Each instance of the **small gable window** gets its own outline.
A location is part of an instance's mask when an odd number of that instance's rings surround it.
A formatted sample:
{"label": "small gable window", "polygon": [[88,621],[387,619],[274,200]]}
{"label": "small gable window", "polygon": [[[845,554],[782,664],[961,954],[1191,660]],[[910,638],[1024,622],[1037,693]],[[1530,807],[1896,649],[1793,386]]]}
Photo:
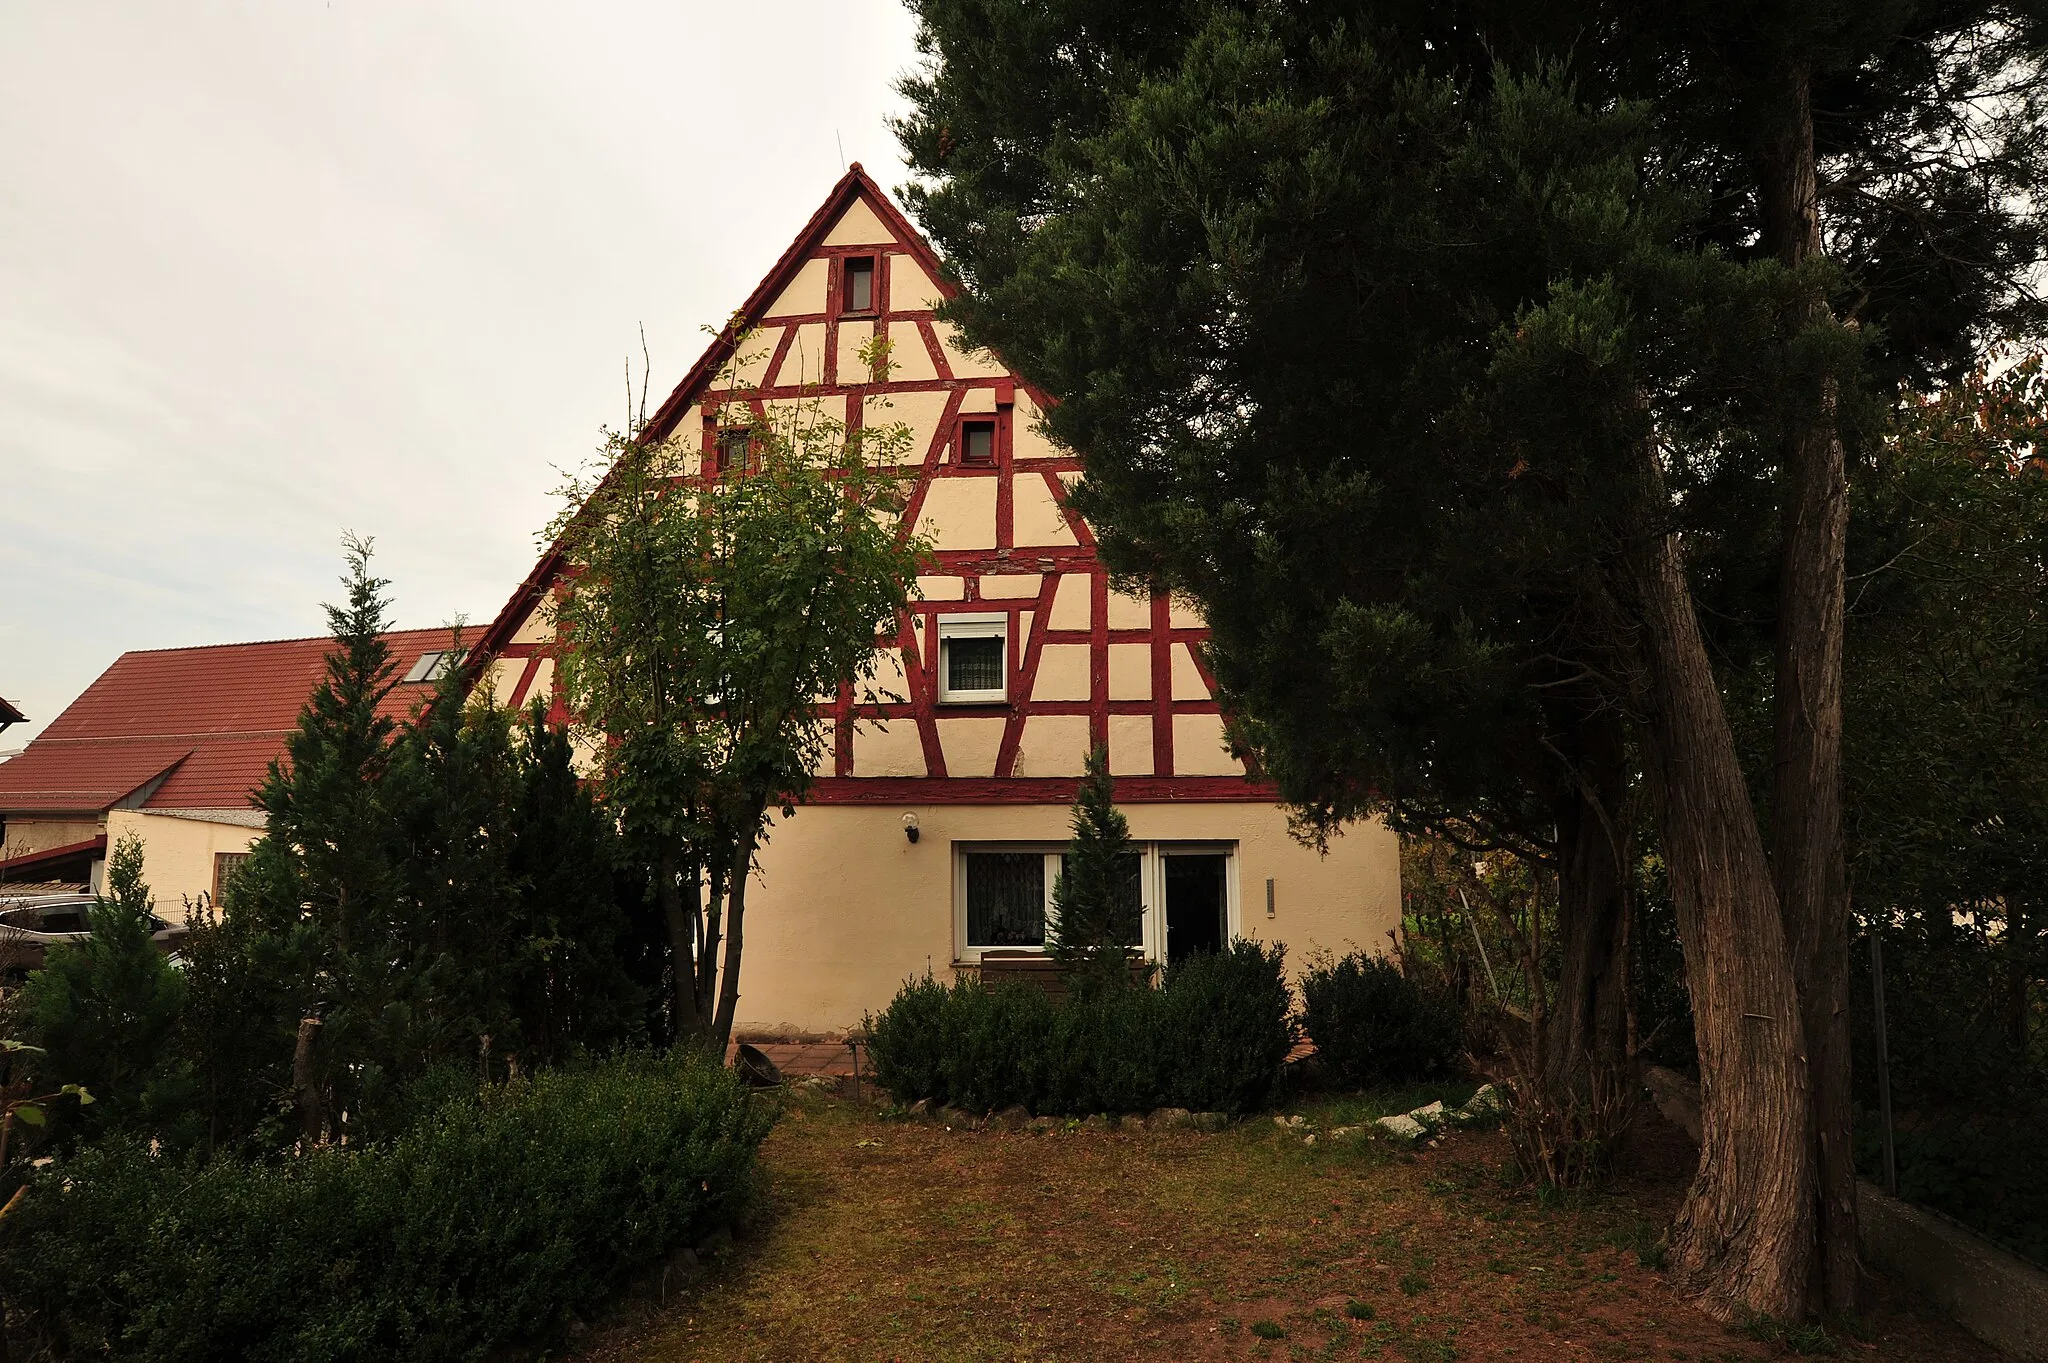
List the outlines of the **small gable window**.
{"label": "small gable window", "polygon": [[850,314],[875,311],[875,281],[876,261],[873,256],[846,257],[844,264],[842,303],[842,312]]}
{"label": "small gable window", "polygon": [[939,702],[947,704],[977,704],[1000,703],[1006,700],[1006,672],[1007,618],[1006,614],[942,616],[938,622],[939,652]]}
{"label": "small gable window", "polygon": [[460,659],[462,652],[453,650],[424,652],[412,665],[402,679],[403,683],[414,684],[436,682],[445,677],[451,665]]}
{"label": "small gable window", "polygon": [[734,469],[747,467],[750,453],[751,433],[747,428],[724,428],[717,433],[715,448],[715,472],[722,474]]}
{"label": "small gable window", "polygon": [[996,423],[992,420],[968,420],[961,423],[959,439],[959,462],[965,465],[992,466],[995,462]]}

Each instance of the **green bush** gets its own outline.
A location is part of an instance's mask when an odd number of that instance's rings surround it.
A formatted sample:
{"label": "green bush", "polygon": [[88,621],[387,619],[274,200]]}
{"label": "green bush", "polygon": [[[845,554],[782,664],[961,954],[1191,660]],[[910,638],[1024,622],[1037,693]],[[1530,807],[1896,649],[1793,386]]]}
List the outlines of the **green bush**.
{"label": "green bush", "polygon": [[1461,1047],[1463,1020],[1454,999],[1418,984],[1385,958],[1356,953],[1336,960],[1325,957],[1312,962],[1302,981],[1305,1028],[1325,1063],[1340,1081],[1362,1087],[1414,1081],[1444,1072],[1452,1066]]}
{"label": "green bush", "polygon": [[1281,949],[1240,941],[1221,953],[1196,956],[1168,971],[1162,987],[1107,990],[1057,1000],[1030,986],[1010,985],[991,990],[969,979],[948,987],[928,978],[908,984],[881,1015],[868,1018],[869,1053],[880,1083],[903,1103],[923,1098],[981,1113],[1019,1104],[1042,1116],[1145,1111],[1162,1106],[1241,1113],[1263,1104],[1292,1043]]}
{"label": "green bush", "polygon": [[167,1360],[475,1360],[503,1342],[546,1336],[664,1254],[733,1221],[751,1193],[757,1148],[775,1118],[773,1107],[749,1096],[732,1073],[706,1061],[632,1054],[589,1069],[553,1071],[447,1102],[389,1144],[264,1163],[223,1156],[201,1163],[159,1158],[126,1140],[89,1148],[36,1174],[0,1236],[0,1286],[16,1323],[56,1356]]}

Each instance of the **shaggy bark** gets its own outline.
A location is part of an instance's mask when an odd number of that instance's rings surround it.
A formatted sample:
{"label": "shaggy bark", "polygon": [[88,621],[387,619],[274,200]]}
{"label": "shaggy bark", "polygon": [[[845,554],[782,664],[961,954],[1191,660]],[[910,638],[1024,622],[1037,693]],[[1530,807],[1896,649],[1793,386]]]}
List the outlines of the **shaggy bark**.
{"label": "shaggy bark", "polygon": [[1566,754],[1578,778],[1558,800],[1558,943],[1560,963],[1542,1082],[1556,1101],[1591,1095],[1595,1072],[1618,1082],[1627,1067],[1627,935],[1629,928],[1626,805],[1629,770],[1619,719],[1594,715],[1581,721],[1574,735],[1576,751]]}
{"label": "shaggy bark", "polygon": [[[1837,417],[1838,389],[1831,378],[1820,383],[1783,443],[1784,489],[1775,666],[1771,865],[1799,986],[1808,1053],[1822,1290],[1829,1311],[1856,1312],[1861,1276],[1857,1240],[1848,993],[1848,893],[1843,832],[1841,746],[1842,742],[1845,560],[1848,511],[1845,461]],[[1784,263],[1795,267],[1821,254],[1817,172],[1807,70],[1790,63],[1776,81],[1782,110],[1777,137],[1761,151],[1759,180],[1766,242]],[[1831,322],[1825,302],[1816,299],[1787,321],[1794,330]]]}
{"label": "shaggy bark", "polygon": [[[1780,913],[1754,811],[1698,625],[1676,535],[1663,531],[1624,556],[1619,585],[1631,611],[1645,773],[1666,859],[1691,994],[1702,1083],[1703,1139],[1697,1174],[1671,1232],[1675,1274],[1709,1312],[1727,1320],[1748,1312],[1792,1320],[1804,1316],[1814,1235],[1808,1131],[1809,1107],[1802,1021]],[[1654,485],[1650,506],[1664,505]]]}

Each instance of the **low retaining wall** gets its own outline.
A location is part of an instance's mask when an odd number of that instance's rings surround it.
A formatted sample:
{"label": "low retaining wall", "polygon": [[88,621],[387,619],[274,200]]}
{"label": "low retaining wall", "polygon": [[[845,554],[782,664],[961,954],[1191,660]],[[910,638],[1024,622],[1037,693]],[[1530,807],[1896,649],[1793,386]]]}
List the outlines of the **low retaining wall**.
{"label": "low retaining wall", "polygon": [[1863,1257],[1921,1293],[1977,1337],[2026,1363],[2048,1360],[2048,1274],[1938,1213],[1891,1197],[1873,1185],[1859,1182],[1857,1213]]}
{"label": "low retaining wall", "polygon": [[[1974,1335],[2023,1363],[2048,1363],[2048,1274],[1941,1214],[1889,1196],[1872,1184],[1859,1181],[1857,1207],[1860,1248],[1864,1258],[1920,1293]],[[1645,1083],[1661,1112],[1698,1144],[1701,1135],[1698,1084],[1665,1068],[1646,1066]]]}

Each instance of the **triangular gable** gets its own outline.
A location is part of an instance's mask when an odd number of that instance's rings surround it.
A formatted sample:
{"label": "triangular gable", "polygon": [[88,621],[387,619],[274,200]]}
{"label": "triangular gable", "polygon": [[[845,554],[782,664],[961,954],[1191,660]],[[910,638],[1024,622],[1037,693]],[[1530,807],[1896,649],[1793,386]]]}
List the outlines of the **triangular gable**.
{"label": "triangular gable", "polygon": [[[814,261],[819,249],[834,246],[888,245],[910,255],[941,300],[951,299],[959,291],[946,278],[944,267],[934,248],[857,162],[853,163],[722,331],[712,341],[648,422],[648,435],[657,440],[671,436],[677,424],[733,357],[737,336],[770,316],[783,315],[786,296]],[[471,656],[479,662],[502,654],[564,566],[558,546],[551,546],[507,601]],[[769,358],[771,371],[786,358],[778,353]]]}
{"label": "triangular gable", "polygon": [[[849,689],[834,704],[832,752],[810,799],[1067,799],[1088,749],[1102,745],[1132,798],[1267,798],[1246,783],[1243,765],[1227,751],[1198,618],[1162,596],[1129,596],[1110,585],[1088,526],[1066,506],[1081,460],[1049,439],[1038,420],[1051,404],[993,355],[968,349],[937,311],[956,294],[933,247],[857,164],[843,178],[650,420],[648,438],[671,440],[711,465],[720,439],[720,407],[738,397],[762,414],[790,402],[846,402],[848,423],[887,420],[912,432],[905,526],[916,526],[934,545],[918,590],[877,659],[885,691],[903,699],[855,707]],[[489,667],[501,702],[553,694],[553,634],[541,604],[569,568],[556,545],[536,565],[470,655],[473,668]],[[1000,638],[1003,686],[954,693],[941,681],[947,638]],[[860,347],[877,336],[888,340],[888,372],[869,371]]]}

